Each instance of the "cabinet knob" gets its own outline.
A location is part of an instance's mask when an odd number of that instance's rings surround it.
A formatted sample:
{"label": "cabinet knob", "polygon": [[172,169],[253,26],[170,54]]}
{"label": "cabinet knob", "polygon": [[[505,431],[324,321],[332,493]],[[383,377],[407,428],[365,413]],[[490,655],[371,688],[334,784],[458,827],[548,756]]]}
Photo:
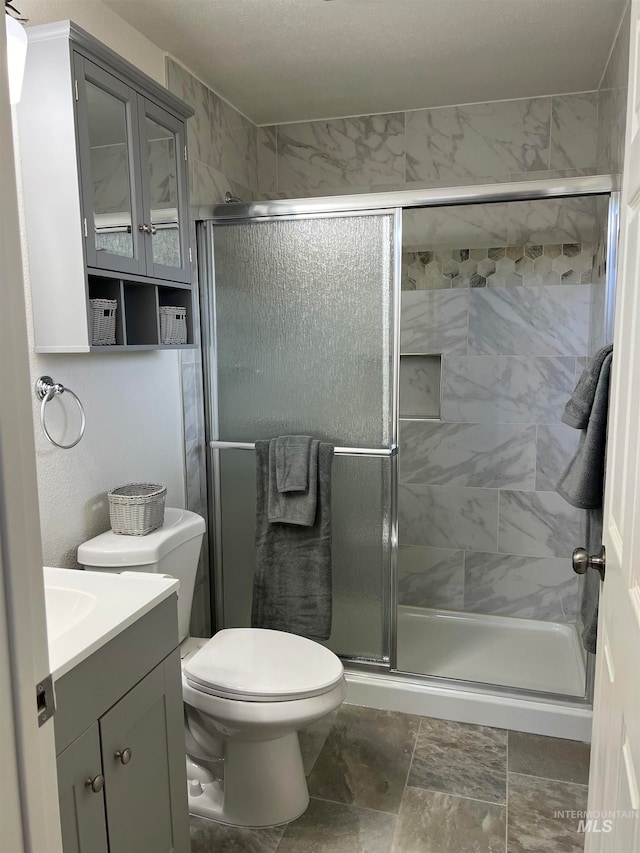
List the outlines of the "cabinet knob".
{"label": "cabinet knob", "polygon": [[116,751],[114,757],[120,761],[124,766],[130,762],[132,755],[132,750],[127,747],[122,750]]}
{"label": "cabinet knob", "polygon": [[89,778],[84,782],[85,788],[90,788],[93,793],[99,793],[103,789],[104,785],[104,777],[101,773],[92,778]]}
{"label": "cabinet knob", "polygon": [[155,228],[150,226],[146,224],[140,224],[139,226],[139,230],[141,233],[150,234],[155,233],[155,231],[151,229]]}

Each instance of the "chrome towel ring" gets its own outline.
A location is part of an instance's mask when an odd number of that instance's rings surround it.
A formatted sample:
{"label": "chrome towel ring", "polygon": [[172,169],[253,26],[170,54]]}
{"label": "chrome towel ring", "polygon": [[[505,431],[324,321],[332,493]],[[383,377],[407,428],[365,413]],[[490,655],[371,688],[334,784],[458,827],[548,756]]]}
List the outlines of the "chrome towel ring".
{"label": "chrome towel ring", "polygon": [[[77,395],[70,389],[65,387],[59,383],[54,383],[51,377],[47,376],[42,376],[36,381],[35,388],[36,397],[41,400],[40,415],[41,426],[46,437],[50,443],[59,448],[64,449],[70,449],[77,445],[84,435],[86,424],[86,418],[83,406]],[[47,429],[45,417],[45,412],[47,403],[56,396],[59,396],[66,392],[71,395],[76,402],[80,412],[81,418],[80,432],[76,440],[68,444],[61,444],[54,440]]]}

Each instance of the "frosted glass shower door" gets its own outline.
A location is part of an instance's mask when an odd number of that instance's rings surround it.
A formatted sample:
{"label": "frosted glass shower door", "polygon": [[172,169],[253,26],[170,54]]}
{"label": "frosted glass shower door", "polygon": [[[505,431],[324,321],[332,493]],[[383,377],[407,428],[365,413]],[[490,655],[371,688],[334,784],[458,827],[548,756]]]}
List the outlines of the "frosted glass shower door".
{"label": "frosted glass shower door", "polygon": [[[249,443],[283,434],[309,434],[344,448],[390,449],[392,438],[392,365],[393,217],[390,213],[320,218],[297,218],[215,225],[213,230],[217,367],[217,440]],[[340,655],[380,660],[388,656],[391,471],[390,457],[336,456],[333,468],[333,567],[334,589],[333,630],[328,645]],[[254,565],[255,459],[251,450],[220,449],[219,454],[218,536],[218,589],[222,589],[224,626],[249,626]]]}

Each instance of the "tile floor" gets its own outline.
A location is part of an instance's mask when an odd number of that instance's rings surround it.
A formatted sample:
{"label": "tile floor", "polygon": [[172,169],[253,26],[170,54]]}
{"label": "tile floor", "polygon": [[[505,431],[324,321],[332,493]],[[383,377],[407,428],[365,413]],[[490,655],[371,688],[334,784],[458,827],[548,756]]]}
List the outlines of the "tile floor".
{"label": "tile floor", "polygon": [[587,744],[344,704],[332,715],[301,733],[301,742],[311,797],[309,808],[301,818],[284,826],[255,830],[231,828],[199,818],[191,818],[192,853],[414,853],[581,853],[584,839],[577,831],[577,820],[554,817],[555,810],[586,810],[589,755]]}

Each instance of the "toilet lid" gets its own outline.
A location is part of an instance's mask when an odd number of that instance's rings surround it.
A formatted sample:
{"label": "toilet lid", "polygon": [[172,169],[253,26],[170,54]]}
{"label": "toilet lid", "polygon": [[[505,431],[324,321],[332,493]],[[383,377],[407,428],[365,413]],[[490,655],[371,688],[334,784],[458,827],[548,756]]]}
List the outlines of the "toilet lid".
{"label": "toilet lid", "polygon": [[298,635],[265,629],[230,628],[220,631],[197,652],[184,661],[184,673],[189,684],[194,688],[213,695],[247,701],[282,701],[305,698],[325,693],[342,681],[344,668],[338,657],[320,644]]}

